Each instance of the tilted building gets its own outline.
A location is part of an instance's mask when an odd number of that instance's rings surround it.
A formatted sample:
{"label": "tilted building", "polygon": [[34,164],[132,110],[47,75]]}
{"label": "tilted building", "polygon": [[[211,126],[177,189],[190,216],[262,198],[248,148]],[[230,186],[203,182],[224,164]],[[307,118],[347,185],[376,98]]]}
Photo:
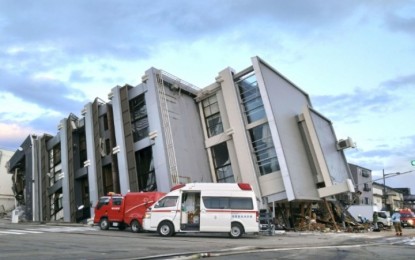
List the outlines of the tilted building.
{"label": "tilted building", "polygon": [[200,89],[163,71],[153,68],[146,71],[140,84],[136,86],[116,86],[109,93],[107,103],[98,98],[82,107],[81,118],[72,114],[58,123],[58,135],[29,136],[22,146],[11,158],[8,171],[19,176],[25,188],[20,203],[25,205],[28,219],[45,221],[56,220],[75,222],[90,216],[99,197],[111,191],[124,194],[129,191],[147,191],[156,190],[166,192],[175,184],[187,182],[246,182],[252,184],[263,209],[276,202],[317,201],[330,196],[354,190],[343,149],[353,146],[350,139],[337,141],[331,122],[312,108],[310,96],[258,57],[253,57],[251,66],[237,73],[229,67],[221,71],[212,84]]}

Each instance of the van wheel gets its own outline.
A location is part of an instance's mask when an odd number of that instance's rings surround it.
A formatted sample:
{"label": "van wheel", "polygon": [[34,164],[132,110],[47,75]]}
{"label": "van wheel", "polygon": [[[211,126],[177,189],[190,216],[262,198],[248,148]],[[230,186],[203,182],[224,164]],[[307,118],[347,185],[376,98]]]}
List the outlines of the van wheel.
{"label": "van wheel", "polygon": [[384,224],[382,223],[378,223],[378,227],[379,229],[383,229],[384,228]]}
{"label": "van wheel", "polygon": [[230,237],[234,238],[238,238],[242,236],[244,232],[242,225],[238,223],[232,223],[231,228],[230,234],[229,232]]}
{"label": "van wheel", "polygon": [[100,221],[99,225],[101,230],[108,230],[109,228],[109,223],[107,218],[102,218]]}
{"label": "van wheel", "polygon": [[166,236],[164,237],[171,236],[172,236],[174,232],[174,228],[171,222],[167,221],[162,221],[164,222],[160,223],[157,230],[160,236]]}
{"label": "van wheel", "polygon": [[137,220],[133,220],[130,225],[131,227],[131,231],[135,233],[137,233],[142,231],[142,228],[140,224]]}

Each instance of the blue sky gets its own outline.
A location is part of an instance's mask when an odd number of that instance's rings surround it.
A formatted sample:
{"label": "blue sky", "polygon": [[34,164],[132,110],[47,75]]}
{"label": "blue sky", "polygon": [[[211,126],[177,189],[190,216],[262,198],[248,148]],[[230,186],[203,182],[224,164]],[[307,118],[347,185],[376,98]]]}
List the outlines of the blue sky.
{"label": "blue sky", "polygon": [[[313,107],[332,121],[338,139],[352,137],[358,148],[346,151],[347,161],[372,170],[377,179],[382,173],[405,172],[415,169],[409,162],[415,159],[414,111],[415,105],[415,1],[387,0],[348,1],[302,0],[280,1],[276,0],[200,1],[83,0],[61,1],[46,0],[28,1],[0,0],[0,148],[15,150],[30,133],[43,133],[56,134],[58,121],[72,113],[79,115],[84,105],[96,97],[107,100],[107,95],[114,86],[127,84],[134,85],[139,84],[144,71],[151,67],[162,69],[199,87],[204,87],[214,82],[218,72],[227,67],[241,70],[249,66],[251,57],[259,56],[310,95]],[[415,194],[415,171],[387,179],[386,184],[392,187],[410,187]]]}

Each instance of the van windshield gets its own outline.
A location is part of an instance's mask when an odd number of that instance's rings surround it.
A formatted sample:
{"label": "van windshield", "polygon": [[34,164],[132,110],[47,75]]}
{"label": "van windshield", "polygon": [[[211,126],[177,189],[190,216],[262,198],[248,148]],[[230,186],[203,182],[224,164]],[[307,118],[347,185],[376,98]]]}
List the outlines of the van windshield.
{"label": "van windshield", "polygon": [[167,196],[162,199],[157,203],[155,204],[154,208],[172,207],[176,206],[178,198],[178,196]]}

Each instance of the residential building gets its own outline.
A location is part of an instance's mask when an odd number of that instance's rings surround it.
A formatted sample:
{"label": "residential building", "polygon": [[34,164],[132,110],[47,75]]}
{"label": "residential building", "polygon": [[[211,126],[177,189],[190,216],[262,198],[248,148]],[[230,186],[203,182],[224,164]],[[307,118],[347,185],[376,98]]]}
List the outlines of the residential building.
{"label": "residential building", "polygon": [[355,200],[352,204],[359,205],[374,205],[373,197],[372,180],[372,175],[371,170],[354,164],[349,163],[349,167],[355,184],[355,190],[359,192],[359,199]]}
{"label": "residential building", "polygon": [[384,192],[383,188],[376,184],[378,183],[374,183],[372,184],[373,198],[373,204],[375,207],[376,205],[378,209],[385,209],[383,192]]}
{"label": "residential building", "polygon": [[28,219],[45,221],[56,220],[75,222],[90,216],[99,197],[110,191],[124,194],[130,191],[169,191],[175,184],[190,182],[246,182],[252,184],[262,208],[275,207],[275,203],[315,202],[335,195],[354,191],[351,175],[343,150],[354,146],[350,138],[337,140],[331,121],[313,109],[309,95],[257,56],[253,57],[251,66],[239,72],[229,68],[220,71],[213,83],[206,87],[199,88],[162,70],[151,68],[142,76],[142,82],[136,86],[116,86],[108,94],[108,103],[98,98],[81,108],[81,117],[72,114],[58,122],[58,135],[29,136],[10,160],[8,171],[19,177],[15,182],[26,188],[16,194],[21,204],[25,205]]}
{"label": "residential building", "polygon": [[382,190],[383,197],[382,198],[382,209],[388,211],[393,211],[394,209],[398,209],[403,207],[404,203],[404,197],[402,191],[403,190],[393,188],[376,182],[374,182],[372,186],[378,190]]}
{"label": "residential building", "polygon": [[6,164],[10,159],[13,154],[13,152],[7,149],[0,149],[0,214],[3,213],[10,212],[15,206],[15,200],[13,195],[12,186],[12,176],[10,176],[7,172]]}
{"label": "residential building", "polygon": [[411,194],[411,192],[410,188],[396,188],[394,189],[402,193],[403,197],[403,203],[402,207],[405,208],[412,209],[410,210],[415,211],[415,195]]}

